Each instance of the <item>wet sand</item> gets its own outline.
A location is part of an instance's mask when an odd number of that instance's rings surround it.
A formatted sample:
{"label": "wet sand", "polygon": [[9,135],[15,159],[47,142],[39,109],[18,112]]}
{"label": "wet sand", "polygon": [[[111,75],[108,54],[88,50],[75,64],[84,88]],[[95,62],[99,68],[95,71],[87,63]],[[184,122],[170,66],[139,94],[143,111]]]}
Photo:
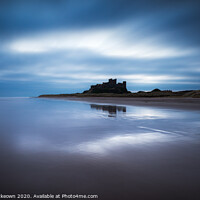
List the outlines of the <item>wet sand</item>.
{"label": "wet sand", "polygon": [[[98,195],[100,200],[200,200],[200,181],[200,112],[192,110],[160,109],[141,106],[145,101],[140,99],[120,98],[67,98],[72,101],[36,98],[20,98],[14,99],[1,99],[0,106],[0,156],[1,160],[0,171],[0,194],[93,194]],[[121,104],[134,105],[138,103],[140,107],[99,105],[89,104],[76,101],[89,101],[112,104]],[[181,108],[188,104],[199,105],[190,101],[200,101],[197,99],[181,99]],[[117,113],[115,117],[109,118],[109,113]],[[158,105],[158,99],[151,99]],[[152,102],[147,103],[151,106]]]}
{"label": "wet sand", "polygon": [[1,192],[5,194],[14,194],[18,193],[33,194],[97,194],[100,200],[181,200],[199,200],[200,196],[199,188],[200,180],[199,168],[200,160],[197,152],[199,152],[199,144],[178,144],[173,142],[169,143],[149,145],[143,144],[143,147],[139,146],[122,152],[115,152],[111,157],[93,158],[89,156],[83,156],[75,154],[71,155],[62,153],[56,154],[51,153],[29,154],[25,153],[21,155],[16,154],[12,157],[4,159],[4,166],[1,171],[1,180],[4,184],[1,187]]}
{"label": "wet sand", "polygon": [[164,107],[165,108],[193,110],[200,110],[200,98],[167,98],[163,97],[159,98],[140,98],[122,97],[52,97],[54,98],[70,100],[77,101],[81,101],[98,103],[115,104],[122,105],[141,106],[156,107],[160,108]]}

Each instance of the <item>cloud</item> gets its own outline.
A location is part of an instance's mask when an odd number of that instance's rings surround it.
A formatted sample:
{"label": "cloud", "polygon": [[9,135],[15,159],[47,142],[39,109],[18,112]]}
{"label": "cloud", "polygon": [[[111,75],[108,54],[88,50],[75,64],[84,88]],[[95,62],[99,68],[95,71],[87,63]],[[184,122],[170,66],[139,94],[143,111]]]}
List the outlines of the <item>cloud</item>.
{"label": "cloud", "polygon": [[[139,1],[129,0],[85,0],[84,3],[80,0],[29,0],[7,1],[1,0],[0,5],[0,80],[5,92],[9,92],[7,88],[9,84],[12,91],[22,93],[27,90],[29,95],[32,90],[37,91],[40,87],[45,89],[39,92],[65,92],[64,88],[71,88],[70,92],[76,92],[88,87],[93,84],[105,81],[109,78],[118,78],[119,81],[127,80],[129,89],[134,91],[141,90],[150,90],[156,87],[163,89],[199,89],[200,71],[200,31],[199,20],[200,16],[199,7],[199,2],[195,0],[176,0],[172,1],[166,0],[161,1],[157,0],[143,0]],[[25,87],[29,84],[29,88]]]}
{"label": "cloud", "polygon": [[[34,35],[31,37],[23,38],[14,40],[9,44],[7,44],[7,49],[12,52],[16,53],[29,54],[38,54],[52,52],[69,50],[74,51],[78,51],[82,50],[89,51],[108,57],[112,57],[134,59],[156,59],[178,57],[191,55],[195,52],[194,49],[180,49],[174,46],[168,46],[157,41],[156,42],[156,38],[150,36],[146,38],[141,37],[138,31],[135,30],[135,34],[134,34],[132,39],[127,38],[127,33],[128,27],[124,26],[114,28],[110,29],[98,29],[70,31],[64,31],[48,33],[42,33],[38,35]],[[122,30],[126,29],[126,33]]]}
{"label": "cloud", "polygon": [[[166,74],[167,75],[157,74],[120,74],[108,74],[110,73],[105,74],[85,71],[82,67],[76,68],[76,67],[68,69],[69,68],[64,67],[58,71],[55,67],[51,67],[44,69],[40,68],[36,69],[32,68],[31,70],[27,69],[28,70],[22,69],[21,71],[9,70],[0,70],[0,80],[8,80],[29,81],[38,80],[46,82],[51,82],[64,84],[65,83],[75,84],[96,82],[100,82],[108,80],[110,78],[116,78],[120,80],[126,80],[130,84],[159,84],[166,83],[170,84],[174,83],[179,84],[185,83],[186,84],[199,84],[199,77],[195,77],[183,75],[181,76]],[[81,68],[83,71],[80,73]]]}

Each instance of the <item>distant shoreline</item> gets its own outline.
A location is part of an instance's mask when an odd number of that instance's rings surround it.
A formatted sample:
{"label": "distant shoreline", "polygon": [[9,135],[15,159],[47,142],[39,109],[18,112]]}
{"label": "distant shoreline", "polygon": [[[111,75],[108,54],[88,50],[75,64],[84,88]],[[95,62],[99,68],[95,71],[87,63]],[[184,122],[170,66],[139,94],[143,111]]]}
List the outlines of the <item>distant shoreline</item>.
{"label": "distant shoreline", "polygon": [[46,95],[44,96],[40,96],[40,98],[49,98],[76,101],[81,101],[94,103],[113,104],[119,105],[136,106],[158,107],[163,108],[177,109],[190,110],[200,110],[200,98],[182,97],[158,97],[154,98],[146,97],[136,97],[138,98],[132,97],[110,97],[86,96],[77,96],[73,95],[69,96]]}
{"label": "distant shoreline", "polygon": [[169,90],[163,90],[155,89],[153,90],[148,92],[142,91],[131,93],[133,92],[121,93],[90,93],[92,92],[84,93],[63,94],[48,94],[40,95],[39,97],[79,97],[117,97],[136,98],[156,98],[161,97],[174,98],[180,98],[187,97],[200,98],[200,90],[192,90],[176,91],[176,92]]}

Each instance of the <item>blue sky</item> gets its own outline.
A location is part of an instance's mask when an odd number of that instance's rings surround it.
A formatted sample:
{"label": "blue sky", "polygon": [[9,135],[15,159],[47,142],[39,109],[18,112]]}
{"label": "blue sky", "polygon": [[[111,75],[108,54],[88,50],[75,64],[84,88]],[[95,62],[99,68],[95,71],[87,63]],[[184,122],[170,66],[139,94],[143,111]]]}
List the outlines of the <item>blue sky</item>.
{"label": "blue sky", "polygon": [[0,96],[34,96],[51,93],[68,93],[81,92],[89,88],[91,84],[99,83],[110,78],[116,78],[120,81],[126,80],[128,89],[132,91],[149,90],[156,88],[177,90],[200,89],[200,1],[194,0],[173,0],[143,0],[137,1],[129,0],[37,0],[0,0],[0,7]]}

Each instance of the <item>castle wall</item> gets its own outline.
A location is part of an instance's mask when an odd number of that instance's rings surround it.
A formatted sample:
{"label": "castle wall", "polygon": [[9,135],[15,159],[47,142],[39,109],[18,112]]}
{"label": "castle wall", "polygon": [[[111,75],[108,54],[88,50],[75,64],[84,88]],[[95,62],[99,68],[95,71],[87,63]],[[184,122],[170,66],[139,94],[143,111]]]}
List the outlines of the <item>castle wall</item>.
{"label": "castle wall", "polygon": [[109,81],[108,82],[104,82],[101,84],[91,85],[91,87],[89,91],[87,92],[92,93],[126,93],[128,92],[126,88],[126,81],[123,81],[123,83],[117,83],[117,79],[109,79]]}

